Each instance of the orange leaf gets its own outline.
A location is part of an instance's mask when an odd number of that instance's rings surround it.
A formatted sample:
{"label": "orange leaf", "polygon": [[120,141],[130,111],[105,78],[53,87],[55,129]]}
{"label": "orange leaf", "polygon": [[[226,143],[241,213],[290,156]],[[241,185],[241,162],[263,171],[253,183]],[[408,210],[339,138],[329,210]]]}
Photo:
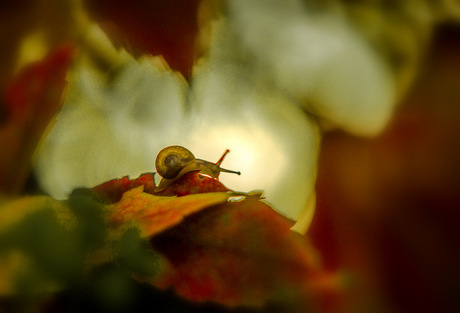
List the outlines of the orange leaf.
{"label": "orange leaf", "polygon": [[187,216],[194,213],[209,207],[226,202],[231,195],[227,193],[211,193],[191,195],[186,197],[164,197],[156,196],[143,192],[143,185],[125,192],[121,200],[115,204],[108,206],[107,219],[115,231],[126,226],[134,225],[141,228],[141,236],[146,237],[151,237],[161,232],[178,224]]}

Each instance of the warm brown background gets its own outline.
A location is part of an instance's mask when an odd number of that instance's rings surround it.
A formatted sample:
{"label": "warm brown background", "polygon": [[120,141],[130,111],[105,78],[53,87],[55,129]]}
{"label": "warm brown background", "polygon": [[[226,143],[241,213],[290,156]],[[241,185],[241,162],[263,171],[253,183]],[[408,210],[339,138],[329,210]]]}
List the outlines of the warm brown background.
{"label": "warm brown background", "polygon": [[355,289],[351,292],[344,309],[349,312],[457,312],[460,308],[460,139],[460,28],[446,25],[437,30],[432,46],[416,83],[397,109],[393,120],[384,133],[377,138],[368,140],[354,137],[339,132],[327,134],[324,139],[320,158],[318,184],[318,207],[311,233],[317,246],[321,247],[326,264],[331,268],[348,268],[358,274]]}

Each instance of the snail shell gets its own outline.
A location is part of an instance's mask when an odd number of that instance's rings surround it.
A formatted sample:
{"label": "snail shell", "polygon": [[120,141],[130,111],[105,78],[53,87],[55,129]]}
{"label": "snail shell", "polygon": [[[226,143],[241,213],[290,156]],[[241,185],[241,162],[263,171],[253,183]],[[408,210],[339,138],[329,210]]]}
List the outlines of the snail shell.
{"label": "snail shell", "polygon": [[194,155],[187,149],[181,146],[170,146],[162,149],[158,154],[155,160],[155,167],[158,174],[162,177],[166,179],[171,179],[175,178],[186,165],[189,164],[195,160]]}

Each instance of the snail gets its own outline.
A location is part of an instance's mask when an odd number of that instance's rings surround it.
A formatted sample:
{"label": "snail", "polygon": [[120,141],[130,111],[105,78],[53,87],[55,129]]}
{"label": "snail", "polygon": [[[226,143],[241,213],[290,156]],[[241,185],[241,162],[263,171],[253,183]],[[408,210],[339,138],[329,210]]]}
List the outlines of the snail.
{"label": "snail", "polygon": [[222,172],[231,173],[239,175],[242,174],[238,171],[229,170],[219,167],[225,157],[230,151],[227,149],[218,161],[214,163],[196,158],[189,150],[181,146],[176,145],[163,148],[158,154],[155,160],[155,167],[158,174],[162,177],[156,191],[161,191],[176,181],[185,174],[192,171],[201,171],[199,172],[217,179],[221,171]]}

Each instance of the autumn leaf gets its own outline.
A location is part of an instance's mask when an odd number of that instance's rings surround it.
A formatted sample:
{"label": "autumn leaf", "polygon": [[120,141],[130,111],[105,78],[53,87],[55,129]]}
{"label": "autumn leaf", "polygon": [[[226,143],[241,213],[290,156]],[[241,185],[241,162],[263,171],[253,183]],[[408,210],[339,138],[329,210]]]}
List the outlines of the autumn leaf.
{"label": "autumn leaf", "polygon": [[43,61],[29,66],[11,82],[4,95],[4,99],[7,109],[7,121],[0,126],[0,145],[2,149],[0,156],[0,191],[11,194],[19,192],[24,184],[30,169],[30,160],[33,152],[43,132],[51,119],[57,112],[61,104],[60,100],[66,83],[65,76],[73,54],[73,47],[65,46],[57,49]]}
{"label": "autumn leaf", "polygon": [[206,175],[202,175],[199,171],[194,171],[185,174],[178,180],[164,189],[155,193],[156,195],[169,196],[184,196],[192,194],[206,193],[213,192],[226,192],[230,190],[221,183],[218,179],[210,177]]}
{"label": "autumn leaf", "polygon": [[320,268],[314,257],[315,253],[305,244],[305,240],[297,234],[290,231],[291,223],[255,197],[249,197],[244,201],[227,203],[203,210],[185,219],[182,223],[171,229],[161,233],[151,239],[152,247],[170,261],[171,266],[167,272],[148,280],[153,285],[162,288],[173,287],[180,296],[197,302],[210,301],[230,306],[258,306],[271,302],[289,302],[308,301],[312,294],[312,283],[320,274]]}
{"label": "autumn leaf", "polygon": [[91,189],[94,193],[101,197],[110,203],[115,203],[121,200],[124,193],[136,187],[143,186],[143,190],[148,193],[153,194],[155,189],[154,173],[144,173],[146,174],[141,174],[138,178],[131,180],[127,175],[119,179],[115,179],[108,181],[96,186]]}
{"label": "autumn leaf", "polygon": [[106,31],[112,35],[113,40],[119,42],[121,38],[126,38],[128,42],[127,46],[132,49],[135,54],[143,54],[162,55],[172,69],[180,71],[185,77],[190,78],[196,51],[195,44],[198,29],[197,20],[198,8],[201,0],[149,1],[138,0],[133,2],[98,0],[94,1],[85,1],[91,16],[97,21],[103,22]]}
{"label": "autumn leaf", "polygon": [[184,217],[204,209],[218,204],[225,203],[231,194],[220,192],[190,195],[185,197],[164,197],[156,196],[143,192],[143,187],[140,186],[126,192],[120,201],[110,206],[106,207],[108,223],[112,230],[134,225],[140,228],[142,237],[152,237],[159,233],[180,223]]}
{"label": "autumn leaf", "polygon": [[[109,193],[112,186],[117,192],[138,185],[124,193],[120,201],[106,207],[108,224],[115,236],[134,226],[140,229],[141,237],[149,238],[154,250],[165,258],[169,263],[160,274],[149,277],[135,276],[141,281],[146,281],[159,288],[166,289],[172,286],[180,296],[196,302],[210,301],[228,306],[255,305],[259,306],[271,302],[290,302],[307,301],[313,294],[314,286],[323,274],[314,252],[306,243],[303,237],[291,231],[292,222],[280,215],[266,204],[260,201],[260,194],[254,195],[226,192],[211,192],[220,190],[229,191],[218,180],[201,175],[196,171],[186,174],[165,190],[166,197],[143,192],[145,182],[150,189],[151,179],[144,179],[147,173],[132,181],[125,177],[120,180],[113,180],[96,187],[93,191]],[[237,196],[239,201],[228,202],[228,199]],[[182,192],[199,193],[180,196]]]}
{"label": "autumn leaf", "polygon": [[185,174],[178,180],[161,191],[156,191],[156,188],[154,179],[155,173],[146,173],[142,174],[137,178],[131,179],[127,176],[105,182],[91,189],[96,194],[110,203],[114,203],[120,201],[124,193],[136,187],[143,186],[144,192],[160,196],[183,196],[193,194],[215,192],[226,192],[230,190],[223,185],[219,180],[205,175],[201,175],[198,171],[193,171]]}

